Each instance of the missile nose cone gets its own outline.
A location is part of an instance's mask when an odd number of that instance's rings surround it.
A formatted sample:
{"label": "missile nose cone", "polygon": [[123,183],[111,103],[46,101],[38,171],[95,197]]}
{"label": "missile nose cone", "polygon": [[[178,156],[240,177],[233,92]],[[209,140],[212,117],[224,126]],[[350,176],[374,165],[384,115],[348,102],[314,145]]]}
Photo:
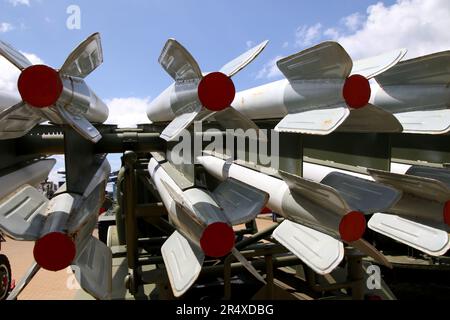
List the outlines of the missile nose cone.
{"label": "missile nose cone", "polygon": [[450,201],[447,201],[445,204],[444,209],[444,213],[443,211],[444,217],[444,221],[449,227],[450,225]]}
{"label": "missile nose cone", "polygon": [[219,258],[224,256],[230,253],[233,248],[235,244],[235,235],[234,231],[231,226],[225,223],[219,222],[218,223],[214,223],[206,227],[204,231],[200,240],[200,245],[206,256],[215,258]]}
{"label": "missile nose cone", "polygon": [[68,267],[74,259],[76,254],[76,249],[75,244],[71,238],[64,233],[56,232],[52,232],[39,239],[35,244],[33,252],[35,260],[42,268],[51,271],[59,271]]}
{"label": "missile nose cone", "polygon": [[51,106],[56,103],[62,92],[63,88],[61,79],[57,71],[45,65],[33,65],[22,71],[18,81],[18,89],[23,101],[33,107],[39,108],[43,108]]}
{"label": "missile nose cone", "polygon": [[214,72],[209,74],[202,79],[198,87],[198,96],[200,101],[204,107],[211,111],[221,111],[229,107],[232,103],[235,97],[236,93],[235,87],[233,81],[229,77],[222,73],[218,72]]}
{"label": "missile nose cone", "polygon": [[353,75],[346,79],[344,86],[343,93],[344,99],[349,107],[356,109],[362,108],[368,104],[370,100],[371,94],[371,89],[369,81],[364,77],[360,75]]}
{"label": "missile nose cone", "polygon": [[366,228],[366,220],[364,215],[360,212],[355,211],[349,213],[343,217],[340,223],[339,228],[340,235],[343,240],[349,242],[353,242],[361,239],[365,232]]}

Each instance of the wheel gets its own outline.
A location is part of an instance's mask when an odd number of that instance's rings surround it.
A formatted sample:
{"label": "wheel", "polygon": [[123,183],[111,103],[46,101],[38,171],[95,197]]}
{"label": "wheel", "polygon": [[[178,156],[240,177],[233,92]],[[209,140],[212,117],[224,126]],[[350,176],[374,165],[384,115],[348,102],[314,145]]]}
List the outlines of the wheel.
{"label": "wheel", "polygon": [[9,292],[11,284],[11,270],[9,261],[6,256],[2,255],[0,255],[0,300],[5,300]]}

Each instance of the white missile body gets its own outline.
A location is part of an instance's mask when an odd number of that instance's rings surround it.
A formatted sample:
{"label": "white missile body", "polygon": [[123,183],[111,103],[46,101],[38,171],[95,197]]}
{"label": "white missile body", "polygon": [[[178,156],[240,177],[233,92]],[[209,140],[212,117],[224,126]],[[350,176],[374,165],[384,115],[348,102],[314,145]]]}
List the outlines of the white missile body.
{"label": "white missile body", "polygon": [[337,42],[325,42],[321,44],[280,60],[276,64],[287,79],[281,80],[237,93],[233,106],[240,112],[251,119],[284,119],[276,126],[275,131],[309,134],[326,135],[336,130],[360,132],[401,132],[402,128],[399,122],[389,113],[368,103],[370,98],[370,88],[368,80],[394,66],[406,54],[406,50],[399,50],[368,59],[353,62],[346,52]]}
{"label": "white missile body", "polygon": [[378,85],[373,87],[373,92],[371,102],[387,111],[393,113],[403,126],[405,133],[428,134],[444,134],[450,132],[450,89],[448,85],[450,81],[450,51],[445,51],[401,62],[386,72],[377,76],[375,79]]}
{"label": "white missile body", "polygon": [[13,104],[7,102],[8,98],[0,97],[0,139],[9,139],[21,137],[30,131],[36,124],[46,121],[50,121],[57,124],[67,124],[71,126],[85,138],[93,142],[97,142],[101,139],[101,135],[91,123],[102,123],[107,120],[109,113],[108,107],[87,85],[83,80],[103,62],[103,56],[100,37],[96,32],[82,43],[71,53],[62,67],[57,71],[47,66],[41,65],[34,65],[18,51],[0,40],[0,54],[18,68],[21,72],[18,82],[18,90],[22,99]]}
{"label": "white missile body", "polygon": [[450,171],[446,169],[420,167],[398,164],[392,164],[392,172],[388,172],[376,170],[368,170],[370,175],[359,174],[337,169],[304,162],[303,168],[305,178],[319,182],[332,173],[338,172],[388,185],[402,192],[402,197],[396,204],[386,210],[379,211],[373,215],[368,224],[370,229],[433,256],[442,256],[450,249],[449,222],[449,211],[448,201],[450,197]]}
{"label": "white missile body", "polygon": [[[320,274],[327,274],[337,267],[343,257],[343,245],[341,240],[348,242],[364,251],[376,256],[376,259],[386,261],[377,252],[361,239],[365,229],[365,219],[362,213],[355,211],[362,207],[354,201],[349,201],[335,188],[310,181],[285,173],[280,172],[284,181],[250,169],[234,164],[228,164],[223,160],[210,156],[198,157],[198,162],[212,175],[221,180],[232,178],[253,186],[269,194],[270,198],[267,206],[274,211],[287,219],[273,234],[276,239],[290,250],[315,271]],[[396,191],[386,189],[385,197],[378,199],[378,207],[388,208],[396,201],[399,195]],[[367,196],[358,203],[363,204],[367,198]]]}
{"label": "white missile body", "polygon": [[266,41],[251,49],[222,67],[219,72],[204,74],[196,61],[184,47],[174,39],[169,39],[162,51],[159,61],[164,70],[172,77],[175,82],[158,96],[147,108],[147,116],[153,123],[172,121],[161,134],[161,138],[170,141],[175,140],[180,134],[185,129],[194,121],[201,121],[212,118],[219,122],[225,129],[237,127],[259,129],[254,123],[232,108],[231,104],[235,96],[235,88],[231,78],[255,59],[267,45]]}
{"label": "white missile body", "polygon": [[37,265],[47,270],[58,271],[71,266],[80,285],[83,289],[98,299],[110,299],[112,290],[112,255],[110,249],[91,235],[97,224],[99,209],[103,203],[106,184],[110,173],[110,167],[107,159],[99,159],[98,163],[86,170],[86,176],[79,179],[89,179],[89,182],[83,194],[67,193],[65,184],[61,187],[50,201],[41,193],[30,185],[25,184],[7,197],[2,197],[0,203],[0,229],[13,239],[23,241],[35,241],[33,253]]}
{"label": "white missile body", "polygon": [[[211,193],[201,188],[193,188],[183,191],[168,174],[161,163],[151,158],[148,169],[153,181],[169,214],[170,221],[178,230],[162,245],[161,250],[173,292],[176,297],[182,296],[194,283],[200,274],[205,256],[217,258],[225,256],[231,253],[241,261],[245,262],[245,258],[234,248],[235,236],[232,226],[245,223],[256,218],[267,202],[267,194],[235,180],[228,180],[221,184]],[[247,269],[259,279],[264,281],[254,268],[244,263]]]}

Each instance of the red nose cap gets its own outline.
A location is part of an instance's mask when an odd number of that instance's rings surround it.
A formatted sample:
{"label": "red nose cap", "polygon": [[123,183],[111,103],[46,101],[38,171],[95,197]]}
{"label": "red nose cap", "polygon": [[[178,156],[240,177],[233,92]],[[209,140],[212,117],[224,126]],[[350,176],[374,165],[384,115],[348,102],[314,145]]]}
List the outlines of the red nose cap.
{"label": "red nose cap", "polygon": [[339,226],[339,230],[342,240],[349,242],[353,242],[361,239],[365,232],[366,228],[366,220],[364,215],[360,212],[354,211],[356,212],[351,212],[344,216],[341,221]]}
{"label": "red nose cap", "polygon": [[32,107],[43,108],[51,106],[55,104],[60,96],[63,89],[62,81],[58,73],[53,69],[44,65],[33,65],[22,71],[18,81],[18,90],[23,100]]}
{"label": "red nose cap", "polygon": [[228,224],[219,222],[210,225],[205,229],[200,240],[200,245],[206,256],[217,258],[223,257],[231,252],[235,244],[235,234],[233,229]]}
{"label": "red nose cap", "polygon": [[444,210],[443,214],[444,216],[444,221],[449,227],[450,225],[450,201],[448,201],[445,203]]}
{"label": "red nose cap", "polygon": [[51,271],[59,271],[68,267],[74,259],[76,254],[76,248],[72,239],[63,233],[54,232],[48,234],[36,241],[33,252],[35,260],[42,268]]}
{"label": "red nose cap", "polygon": [[349,107],[352,108],[357,109],[365,107],[369,102],[371,95],[371,90],[369,81],[364,77],[360,75],[353,75],[346,79],[344,86],[343,93],[344,99]]}
{"label": "red nose cap", "polygon": [[233,81],[229,77],[222,73],[218,72],[214,72],[209,74],[202,79],[199,85],[198,90],[198,96],[200,101],[204,107],[211,111],[221,111],[229,107],[232,103],[235,97],[236,92],[235,87]]}

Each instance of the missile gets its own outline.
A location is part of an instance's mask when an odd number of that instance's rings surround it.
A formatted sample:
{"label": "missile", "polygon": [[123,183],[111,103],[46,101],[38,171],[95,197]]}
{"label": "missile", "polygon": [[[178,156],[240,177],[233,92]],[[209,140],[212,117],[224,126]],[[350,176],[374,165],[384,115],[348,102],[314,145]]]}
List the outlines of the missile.
{"label": "missile", "polygon": [[203,74],[197,62],[192,56],[180,43],[173,39],[169,39],[165,45],[159,58],[159,62],[165,71],[176,81],[169,87],[148,106],[147,111],[148,118],[154,123],[172,121],[161,134],[161,138],[170,141],[175,140],[182,131],[195,121],[203,121],[214,118],[218,122],[226,129],[238,127],[244,129],[250,128],[258,130],[257,126],[251,121],[235,110],[231,105],[235,96],[235,86],[231,78],[255,59],[267,45],[268,41],[263,42],[225,65],[217,72]]}
{"label": "missile", "polygon": [[[51,271],[59,271],[71,266],[80,285],[83,289],[98,299],[109,299],[112,291],[112,254],[109,248],[91,235],[97,224],[99,210],[104,200],[104,194],[111,167],[105,157],[99,157],[93,166],[86,170],[86,174],[79,179],[88,179],[89,182],[83,194],[77,194],[66,191],[66,185],[61,187],[50,201],[36,189],[28,185],[23,186],[11,196],[3,199],[0,205],[0,227],[4,233],[15,240],[28,241],[35,241],[33,252],[36,267]],[[30,278],[36,273],[30,273]]]}
{"label": "missile", "polygon": [[174,295],[179,298],[192,286],[200,274],[205,257],[220,258],[232,253],[253,275],[263,282],[265,281],[254,268],[235,247],[235,233],[232,226],[241,224],[254,220],[259,213],[264,208],[268,198],[267,194],[252,187],[235,180],[229,179],[218,186],[212,193],[200,188],[193,188],[183,191],[168,174],[165,167],[168,163],[160,162],[152,158],[149,163],[148,169],[153,182],[160,195],[163,202],[168,211],[170,221],[177,229],[161,247],[162,254]]}
{"label": "missile", "polygon": [[285,132],[320,135],[327,135],[337,130],[359,132],[401,132],[403,128],[396,118],[390,113],[370,103],[371,91],[369,80],[391,68],[402,59],[406,53],[404,49],[391,52],[378,56],[353,62],[345,50],[336,42],[325,42],[318,45],[282,59],[277,62],[278,68],[287,79],[274,82],[258,87],[237,93],[232,106],[250,119],[282,119],[274,129],[279,132]]}
{"label": "missile", "polygon": [[331,174],[345,173],[362,179],[373,180],[401,191],[401,198],[392,207],[374,213],[368,223],[368,227],[374,231],[432,256],[443,256],[450,248],[448,201],[449,197],[450,170],[439,168],[433,168],[393,164],[391,170],[395,172],[368,169],[367,175],[354,173],[304,162],[304,177],[310,179],[319,181]]}
{"label": "missile", "polygon": [[[231,178],[256,187],[270,195],[267,207],[287,219],[273,234],[274,238],[294,253],[312,269],[319,274],[328,274],[337,267],[343,258],[343,241],[357,247],[383,263],[389,265],[386,259],[362,239],[366,229],[365,213],[360,210],[371,210],[390,207],[398,199],[399,193],[387,187],[383,191],[386,197],[366,202],[372,190],[379,190],[379,186],[371,186],[370,190],[357,192],[362,198],[354,197],[339,191],[332,183],[327,185],[314,182],[280,171],[282,180],[244,167],[236,164],[229,164],[222,160],[211,156],[197,157],[198,163],[202,165],[208,173],[220,180]],[[353,182],[346,179],[347,184]]]}
{"label": "missile", "polygon": [[373,86],[373,94],[371,102],[387,111],[392,112],[402,125],[405,133],[426,134],[444,134],[450,132],[450,111],[448,107],[450,103],[450,91],[448,84],[450,81],[450,51],[445,51],[401,62],[389,70],[382,74],[378,75],[375,79],[378,85]]}
{"label": "missile", "polygon": [[18,81],[17,87],[22,100],[14,104],[0,105],[0,139],[18,138],[26,134],[38,123],[47,120],[57,124],[68,124],[86,139],[95,143],[101,139],[101,135],[91,122],[102,123],[107,120],[109,111],[107,107],[87,85],[83,80],[103,62],[103,55],[101,45],[100,35],[96,32],[79,45],[69,56],[61,68],[57,70],[45,65],[34,65],[23,55],[17,50],[5,43],[0,41],[0,54],[21,71]]}

